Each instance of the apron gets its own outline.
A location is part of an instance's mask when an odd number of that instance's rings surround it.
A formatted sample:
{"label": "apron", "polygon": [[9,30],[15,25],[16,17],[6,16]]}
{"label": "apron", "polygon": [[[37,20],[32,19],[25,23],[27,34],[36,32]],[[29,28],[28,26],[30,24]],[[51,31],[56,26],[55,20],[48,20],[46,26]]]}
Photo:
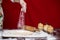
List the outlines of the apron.
{"label": "apron", "polygon": [[19,19],[21,6],[19,3],[14,2],[14,3],[10,1],[12,0],[3,0],[2,2],[2,6],[4,14],[3,25],[3,29],[17,29],[19,27],[17,27]]}

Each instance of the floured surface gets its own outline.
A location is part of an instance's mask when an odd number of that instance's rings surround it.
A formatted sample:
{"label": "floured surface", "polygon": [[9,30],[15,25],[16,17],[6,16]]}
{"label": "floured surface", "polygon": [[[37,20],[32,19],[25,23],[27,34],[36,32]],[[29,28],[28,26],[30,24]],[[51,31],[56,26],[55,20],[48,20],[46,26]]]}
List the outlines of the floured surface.
{"label": "floured surface", "polygon": [[25,30],[3,30],[3,36],[6,37],[47,37],[49,35],[47,33],[42,31],[38,32],[32,32]]}
{"label": "floured surface", "polygon": [[[30,40],[33,38],[34,40],[36,37],[40,38],[38,37],[42,38],[46,38],[48,40],[56,40],[56,38],[54,36],[47,33],[43,31],[37,32],[32,32],[25,30],[3,30],[3,36],[6,37],[25,37],[26,40],[27,38]],[[28,38],[28,37],[29,37],[30,38]],[[35,38],[34,39],[34,37],[35,37]]]}
{"label": "floured surface", "polygon": [[3,30],[3,36],[10,37],[28,37],[28,36],[33,34],[34,33],[29,31],[23,30]]}
{"label": "floured surface", "polygon": [[[32,32],[25,30],[3,30],[3,36],[6,37],[46,37],[47,35],[47,33],[41,32]],[[43,36],[43,34],[44,34],[44,35]]]}

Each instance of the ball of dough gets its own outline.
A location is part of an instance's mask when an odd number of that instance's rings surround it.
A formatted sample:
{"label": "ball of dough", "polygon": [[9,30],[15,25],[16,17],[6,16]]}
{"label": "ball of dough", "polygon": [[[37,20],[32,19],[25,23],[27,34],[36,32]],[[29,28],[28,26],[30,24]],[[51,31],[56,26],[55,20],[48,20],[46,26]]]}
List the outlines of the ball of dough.
{"label": "ball of dough", "polygon": [[45,31],[49,33],[53,33],[54,29],[53,26],[47,24],[45,25],[44,26],[44,31]]}
{"label": "ball of dough", "polygon": [[49,25],[48,29],[47,27],[47,32],[52,33],[53,33],[54,29],[53,26]]}
{"label": "ball of dough", "polygon": [[42,23],[39,23],[38,26],[39,31],[42,30],[43,30],[44,26]]}
{"label": "ball of dough", "polygon": [[47,23],[45,26],[44,24],[44,31],[46,31],[46,33],[49,26]]}

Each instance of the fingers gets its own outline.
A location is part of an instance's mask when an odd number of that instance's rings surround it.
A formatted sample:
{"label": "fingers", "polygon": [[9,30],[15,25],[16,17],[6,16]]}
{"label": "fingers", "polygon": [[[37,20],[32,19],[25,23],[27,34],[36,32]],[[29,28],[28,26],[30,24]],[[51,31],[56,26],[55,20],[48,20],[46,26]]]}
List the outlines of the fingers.
{"label": "fingers", "polygon": [[43,30],[44,26],[42,23],[39,23],[38,26],[39,31]]}
{"label": "fingers", "polygon": [[49,25],[48,24],[44,25],[41,23],[39,23],[38,26],[39,31],[44,30],[44,31],[49,33],[53,33],[54,29],[53,26]]}
{"label": "fingers", "polygon": [[26,13],[26,7],[22,7],[21,10],[22,12]]}

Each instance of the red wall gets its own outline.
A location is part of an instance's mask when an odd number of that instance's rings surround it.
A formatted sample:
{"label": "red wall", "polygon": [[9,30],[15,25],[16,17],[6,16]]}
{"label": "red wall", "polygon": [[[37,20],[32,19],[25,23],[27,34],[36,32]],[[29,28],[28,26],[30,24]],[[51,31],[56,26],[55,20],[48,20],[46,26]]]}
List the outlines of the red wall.
{"label": "red wall", "polygon": [[41,22],[45,24],[46,24],[46,23],[51,25],[55,28],[60,28],[60,0],[34,0],[36,1],[32,0],[26,0],[28,8],[27,6],[27,12],[25,18],[26,16],[26,24],[34,26],[38,27],[37,26],[40,21]]}
{"label": "red wall", "polygon": [[[55,28],[60,28],[60,0],[26,0],[27,6],[27,12],[25,14],[25,24],[28,25],[32,26],[37,27],[38,23],[41,22],[44,24],[46,24],[46,23],[51,25]],[[7,5],[9,5],[8,3]],[[4,3],[3,4],[4,6]],[[8,8],[8,7],[7,6],[7,8]],[[9,8],[9,10],[10,10],[10,9]],[[11,9],[11,11],[12,11],[12,10]],[[14,10],[14,12],[15,12],[15,11]]]}

